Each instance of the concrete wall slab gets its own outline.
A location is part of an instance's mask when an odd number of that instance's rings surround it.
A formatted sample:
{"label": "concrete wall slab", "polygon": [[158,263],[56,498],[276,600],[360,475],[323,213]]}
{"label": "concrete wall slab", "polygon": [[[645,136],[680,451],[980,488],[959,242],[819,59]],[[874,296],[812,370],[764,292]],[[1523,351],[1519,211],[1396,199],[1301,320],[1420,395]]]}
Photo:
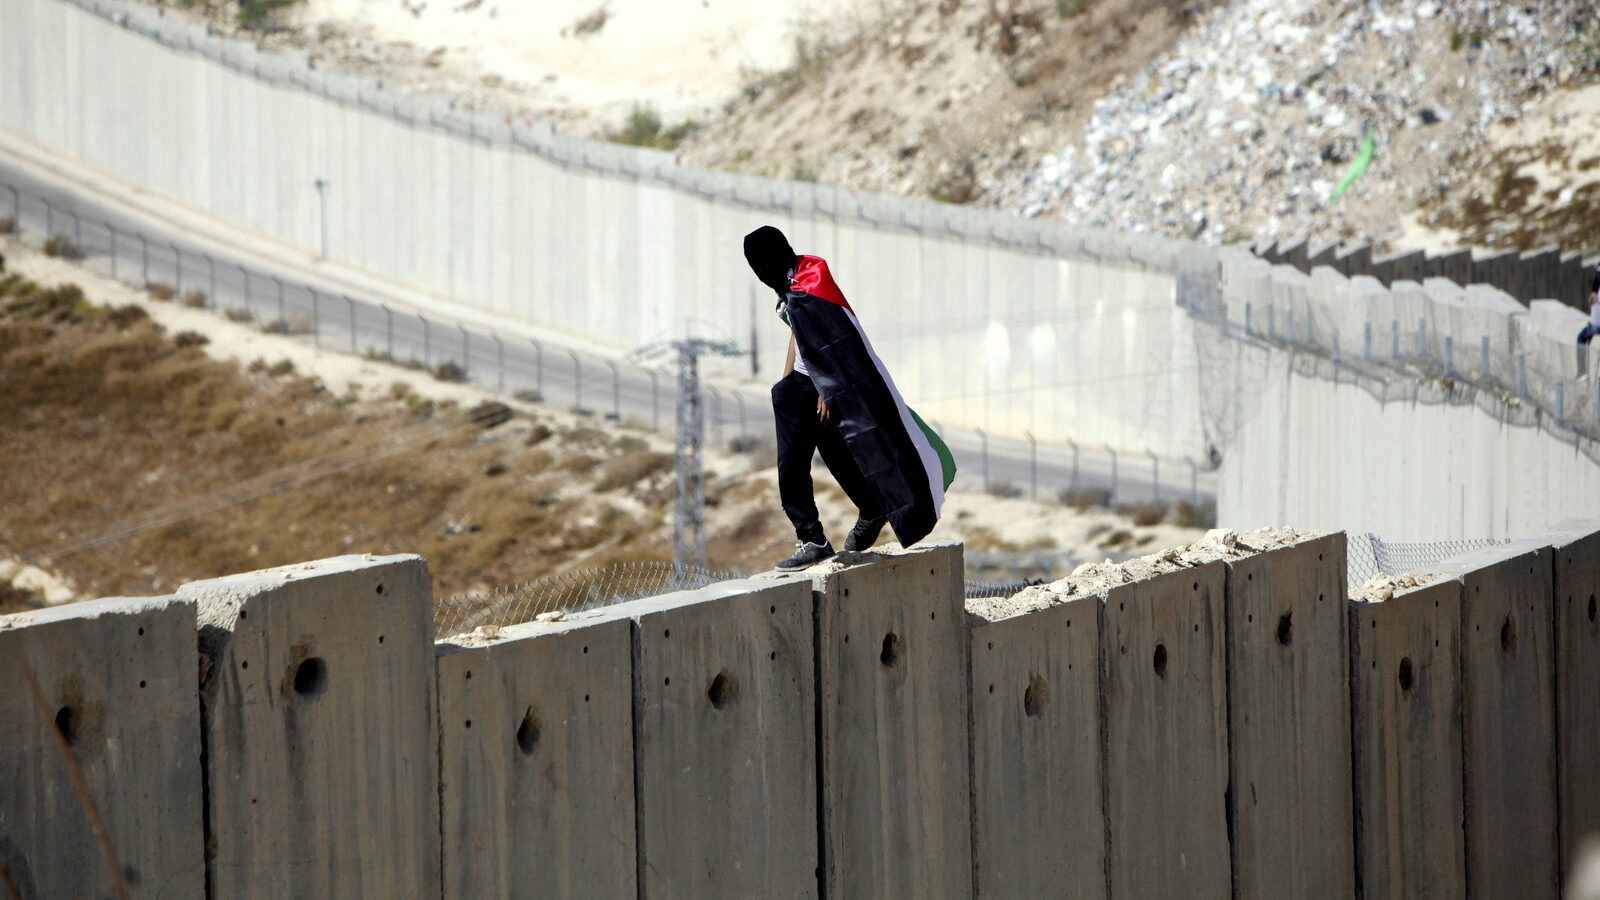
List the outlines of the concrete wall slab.
{"label": "concrete wall slab", "polygon": [[1361,897],[1466,897],[1465,842],[1463,831],[1461,688],[1459,675],[1461,584],[1449,579],[1402,593],[1385,602],[1351,604],[1350,615],[1356,842]]}
{"label": "concrete wall slab", "polygon": [[971,631],[974,855],[978,896],[996,897],[1055,896],[1090,898],[1106,896],[1105,849],[1098,664],[1100,649],[1100,598],[1087,596],[1038,611],[975,626]]}
{"label": "concrete wall slab", "polygon": [[639,897],[816,896],[817,851],[814,658],[811,584],[803,578],[776,582],[725,582],[708,588],[633,601],[608,608],[608,615],[632,618],[634,655],[633,694]]}
{"label": "concrete wall slab", "polygon": [[[193,603],[172,598],[96,600],[0,618],[0,735],[0,889],[22,898],[113,896],[113,881],[67,765],[49,731],[54,730],[65,739],[103,824],[130,897],[199,897],[205,893],[203,802]],[[27,683],[24,666],[37,682],[47,706],[41,713]]]}
{"label": "concrete wall slab", "polygon": [[494,641],[482,646],[438,644],[440,791],[444,898],[470,898],[520,895],[546,897],[636,896],[636,873],[632,683],[632,629],[628,619],[596,615],[555,623],[530,623],[500,630]]}
{"label": "concrete wall slab", "polygon": [[1352,814],[1348,655],[1345,605],[1346,541],[1342,532],[1227,562],[1229,768],[1235,793],[1232,815],[1235,896],[1266,898],[1352,896],[1355,890]]}
{"label": "concrete wall slab", "polygon": [[1600,524],[1590,520],[1577,520],[1560,523],[1548,537],[1553,547],[1553,570],[1556,721],[1561,844],[1564,872],[1572,866],[1584,841],[1600,836],[1600,704],[1594,701],[1600,694],[1600,609],[1596,609],[1600,591]]}
{"label": "concrete wall slab", "polygon": [[969,677],[964,664],[968,645],[959,544],[925,544],[897,554],[868,553],[839,560],[814,577],[817,592],[818,732],[820,759],[820,808],[824,838],[821,879],[825,897],[961,897],[973,893],[969,787]]}
{"label": "concrete wall slab", "polygon": [[1519,542],[1467,554],[1437,566],[1439,573],[1453,576],[1461,583],[1464,786],[1467,868],[1472,895],[1479,897],[1554,897],[1558,892],[1557,783],[1554,644],[1551,631],[1552,555],[1550,548]]}
{"label": "concrete wall slab", "polygon": [[300,896],[437,896],[440,890],[438,755],[431,579],[425,562],[415,555],[369,558],[349,556],[187,584],[177,593],[197,603],[200,643],[209,665],[201,690],[209,791],[207,859],[209,887],[217,895],[236,898]]}
{"label": "concrete wall slab", "polygon": [[1106,808],[1110,834],[1108,866],[1110,894],[1115,897],[1224,896],[1232,890],[1225,801],[1228,788],[1224,605],[1225,565],[1213,563],[1110,589],[1105,597],[1103,694],[1106,759]]}

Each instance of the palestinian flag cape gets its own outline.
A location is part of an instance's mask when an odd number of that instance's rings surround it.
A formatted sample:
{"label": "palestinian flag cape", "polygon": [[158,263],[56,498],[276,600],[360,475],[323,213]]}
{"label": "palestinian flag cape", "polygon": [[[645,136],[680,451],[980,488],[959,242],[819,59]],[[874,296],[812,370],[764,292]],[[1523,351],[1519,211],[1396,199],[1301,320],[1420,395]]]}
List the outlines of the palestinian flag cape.
{"label": "palestinian flag cape", "polygon": [[825,260],[814,256],[799,256],[782,308],[782,316],[792,328],[799,353],[867,483],[876,490],[889,523],[901,545],[909,547],[927,535],[938,520],[945,493],[957,472],[951,453],[937,434],[907,406],[882,362],[873,349],[846,299],[831,277]]}

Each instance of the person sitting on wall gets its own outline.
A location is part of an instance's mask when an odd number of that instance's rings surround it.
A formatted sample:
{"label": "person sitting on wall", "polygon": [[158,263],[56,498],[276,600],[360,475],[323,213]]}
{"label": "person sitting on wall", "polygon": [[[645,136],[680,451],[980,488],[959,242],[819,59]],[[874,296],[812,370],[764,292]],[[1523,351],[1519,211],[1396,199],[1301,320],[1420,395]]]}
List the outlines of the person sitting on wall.
{"label": "person sitting on wall", "polygon": [[1600,264],[1597,263],[1588,297],[1589,321],[1579,333],[1577,337],[1577,348],[1578,368],[1580,375],[1587,371],[1588,352],[1587,345],[1592,338],[1600,333],[1600,304],[1596,303],[1600,295]]}
{"label": "person sitting on wall", "polygon": [[744,237],[744,256],[757,277],[778,295],[777,313],[792,330],[783,378],[772,388],[780,500],[799,538],[796,553],[776,565],[781,569],[803,568],[835,555],[819,519],[809,470],[813,453],[817,451],[860,513],[843,547],[847,552],[871,548],[886,522],[904,547],[926,537],[937,521],[944,494],[955,474],[954,462],[941,439],[907,407],[821,257],[797,255],[779,229],[765,225]]}

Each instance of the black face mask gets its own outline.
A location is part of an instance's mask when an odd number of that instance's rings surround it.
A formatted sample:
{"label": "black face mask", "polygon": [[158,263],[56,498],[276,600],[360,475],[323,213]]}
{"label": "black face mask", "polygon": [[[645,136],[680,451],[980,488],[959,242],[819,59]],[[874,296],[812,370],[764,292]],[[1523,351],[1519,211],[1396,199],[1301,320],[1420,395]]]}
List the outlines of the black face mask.
{"label": "black face mask", "polygon": [[790,271],[795,267],[797,256],[781,231],[773,226],[762,226],[744,237],[744,252],[748,263],[760,281],[775,290],[781,299],[787,291]]}

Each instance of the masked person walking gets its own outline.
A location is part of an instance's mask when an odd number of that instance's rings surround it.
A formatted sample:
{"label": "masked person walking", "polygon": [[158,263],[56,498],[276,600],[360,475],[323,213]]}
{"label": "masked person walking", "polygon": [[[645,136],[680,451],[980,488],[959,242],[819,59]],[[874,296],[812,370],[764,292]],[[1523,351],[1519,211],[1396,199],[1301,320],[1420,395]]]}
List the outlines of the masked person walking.
{"label": "masked person walking", "polygon": [[796,553],[776,565],[781,569],[801,568],[825,560],[835,552],[822,527],[814,497],[809,463],[816,451],[860,513],[843,546],[847,552],[871,548],[887,522],[905,547],[926,536],[938,518],[944,495],[956,469],[944,443],[906,406],[821,257],[796,255],[782,231],[766,225],[745,236],[744,253],[755,275],[778,295],[777,312],[792,331],[783,378],[772,388],[780,500],[798,538]]}

